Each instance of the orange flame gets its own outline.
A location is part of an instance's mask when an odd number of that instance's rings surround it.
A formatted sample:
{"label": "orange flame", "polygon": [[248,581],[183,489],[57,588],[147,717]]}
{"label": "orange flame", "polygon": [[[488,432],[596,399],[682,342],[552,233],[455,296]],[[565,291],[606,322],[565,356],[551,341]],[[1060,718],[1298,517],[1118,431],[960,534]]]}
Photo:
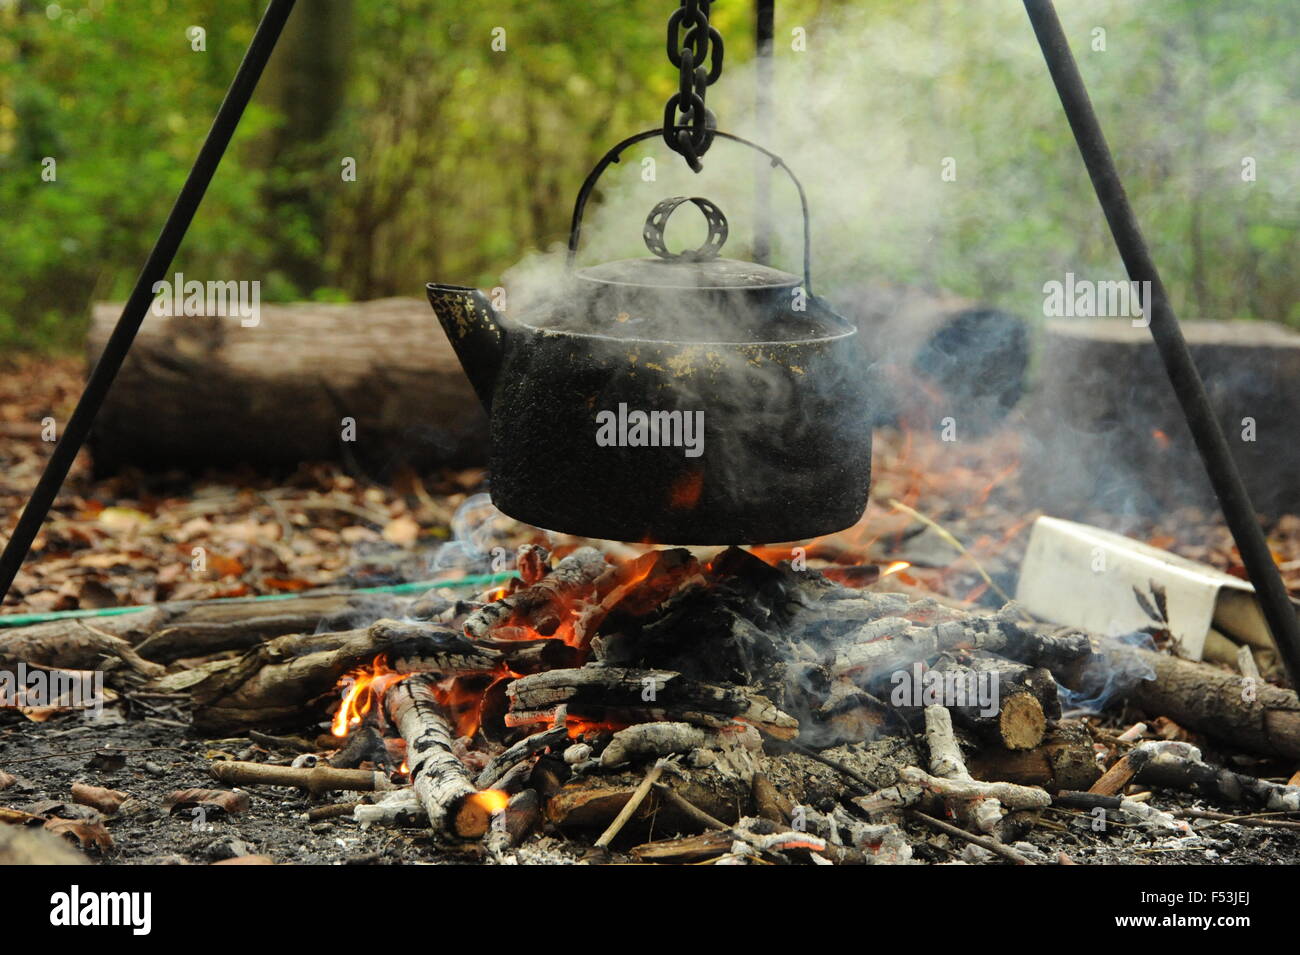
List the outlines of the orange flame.
{"label": "orange flame", "polygon": [[504,810],[507,806],[510,796],[502,790],[492,789],[479,791],[468,798],[485,809],[488,813],[493,815]]}
{"label": "orange flame", "polygon": [[388,668],[385,656],[381,655],[376,657],[371,666],[353,671],[344,677],[343,684],[346,688],[341,703],[332,720],[331,733],[334,737],[343,738],[354,728],[360,724],[364,718],[373,708],[377,700],[388,687],[407,678],[410,674],[400,674]]}
{"label": "orange flame", "polygon": [[880,572],[880,577],[886,577],[900,572],[912,566],[908,561],[894,561],[883,568]]}

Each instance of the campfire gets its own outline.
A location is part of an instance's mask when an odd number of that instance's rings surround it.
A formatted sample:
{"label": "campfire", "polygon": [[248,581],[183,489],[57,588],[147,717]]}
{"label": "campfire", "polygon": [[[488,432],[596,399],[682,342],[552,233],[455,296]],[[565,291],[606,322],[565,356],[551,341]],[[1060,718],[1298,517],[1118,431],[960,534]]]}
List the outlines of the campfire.
{"label": "campfire", "polygon": [[[981,743],[984,771],[1016,776],[1050,745],[1073,754],[1081,772],[1069,784],[1085,788],[1098,774],[1087,735],[1063,731],[1054,673],[1065,674],[1092,654],[1086,635],[1031,625],[1013,608],[986,617],[903,594],[848,587],[831,578],[888,577],[908,563],[813,572],[775,549],[726,548],[702,560],[687,549],[660,549],[613,561],[593,546],[580,546],[561,556],[529,543],[517,553],[518,576],[471,601],[434,590],[414,602],[402,619],[382,618],[360,629],[276,639],[246,656],[247,665],[216,671],[195,688],[195,726],[210,733],[300,721],[303,707],[332,706],[333,765],[348,770],[362,765],[366,787],[385,790],[352,811],[364,823],[424,825],[451,839],[497,839],[504,849],[544,827],[662,861],[681,851],[697,859],[819,857],[823,861],[905,861],[911,849],[890,813],[927,807],[1004,842],[1025,827],[1016,814],[1051,802],[1044,791],[1013,782],[981,783],[971,778],[956,735]],[[861,770],[840,766],[840,785],[861,791],[856,811],[836,799],[824,813],[803,803],[824,780],[809,783],[807,769],[832,764],[820,751],[856,743],[880,750]],[[263,780],[265,768],[235,762],[213,765],[218,778],[235,784]],[[675,849],[653,835],[704,830]],[[882,794],[878,780],[893,773],[904,781]],[[931,746],[928,763],[914,748],[922,732]]]}

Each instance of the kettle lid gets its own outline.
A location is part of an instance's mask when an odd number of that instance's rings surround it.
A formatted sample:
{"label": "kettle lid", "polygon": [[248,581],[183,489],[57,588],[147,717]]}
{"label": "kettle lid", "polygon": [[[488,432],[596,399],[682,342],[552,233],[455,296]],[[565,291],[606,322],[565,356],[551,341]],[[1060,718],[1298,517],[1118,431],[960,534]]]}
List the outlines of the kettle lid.
{"label": "kettle lid", "polygon": [[576,270],[577,277],[596,284],[664,289],[723,290],[754,290],[791,288],[800,284],[802,280],[799,276],[761,264],[722,258],[699,261],[640,258],[613,261]]}
{"label": "kettle lid", "polygon": [[[643,236],[647,246],[657,258],[624,259],[580,269],[576,273],[579,278],[601,285],[687,290],[758,290],[791,288],[802,282],[798,276],[761,264],[717,257],[730,232],[727,220],[715,203],[700,197],[671,197],[658,203],[646,219]],[[676,253],[669,251],[664,240],[664,229],[671,214],[686,201],[692,203],[704,214],[709,230],[708,238],[699,248]]]}

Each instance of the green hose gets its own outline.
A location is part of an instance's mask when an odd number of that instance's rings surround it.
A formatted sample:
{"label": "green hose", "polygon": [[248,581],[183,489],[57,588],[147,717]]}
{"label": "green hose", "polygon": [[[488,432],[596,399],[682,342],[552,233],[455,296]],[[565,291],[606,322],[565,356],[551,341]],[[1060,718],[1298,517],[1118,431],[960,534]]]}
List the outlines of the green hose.
{"label": "green hose", "polygon": [[[396,594],[422,592],[435,587],[483,587],[505,582],[517,576],[514,571],[494,574],[476,575],[354,589],[343,593],[389,593]],[[0,615],[0,629],[67,619],[117,616],[152,609],[152,605],[133,606],[21,614]],[[340,592],[334,589],[328,588],[311,591],[243,597],[218,598],[195,602],[203,605],[229,603],[284,600]]]}

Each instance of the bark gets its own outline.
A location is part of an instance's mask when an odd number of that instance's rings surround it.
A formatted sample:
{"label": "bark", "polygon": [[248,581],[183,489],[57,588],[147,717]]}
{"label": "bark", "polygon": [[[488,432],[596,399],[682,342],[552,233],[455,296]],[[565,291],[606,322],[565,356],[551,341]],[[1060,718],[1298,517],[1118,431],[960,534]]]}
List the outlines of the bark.
{"label": "bark", "polygon": [[1255,753],[1292,759],[1300,758],[1300,701],[1295,692],[1264,684],[1247,684],[1240,675],[1169,655],[1131,648],[1125,648],[1117,652],[1134,655],[1155,671],[1155,679],[1139,682],[1130,693],[1128,699],[1149,714],[1166,716],[1182,726]]}
{"label": "bark", "polygon": [[561,704],[568,704],[571,716],[615,720],[628,723],[673,720],[717,726],[736,718],[752,724],[762,731],[779,739],[791,739],[798,733],[798,721],[778,709],[768,699],[743,686],[706,684],[670,671],[626,669],[591,665],[576,669],[546,671],[514,680],[507,689],[513,715],[518,718],[543,713]]}
{"label": "bark", "polygon": [[[388,299],[354,304],[260,305],[260,322],[244,328],[239,317],[148,317],[95,422],[90,442],[97,472],[107,473],[129,463],[155,469],[217,465],[295,466],[303,461],[353,459],[378,469],[405,463],[417,467],[480,463],[486,459],[487,420],[449,343],[437,327],[427,302],[416,299]],[[120,312],[120,305],[96,305],[86,347],[91,361],[98,356]],[[355,442],[342,441],[344,417],[356,420]]]}
{"label": "bark", "polygon": [[551,635],[568,616],[567,603],[592,588],[596,579],[610,567],[602,554],[594,548],[584,547],[567,556],[548,574],[536,583],[477,609],[465,620],[464,632],[473,639],[485,639],[498,627],[525,627],[544,636]]}
{"label": "bark", "polygon": [[391,720],[408,746],[408,763],[415,790],[427,814],[431,828],[465,838],[480,838],[489,828],[492,813],[490,805],[481,799],[465,765],[452,751],[453,731],[450,721],[437,701],[426,677],[416,676],[395,686],[385,694],[384,702]]}

